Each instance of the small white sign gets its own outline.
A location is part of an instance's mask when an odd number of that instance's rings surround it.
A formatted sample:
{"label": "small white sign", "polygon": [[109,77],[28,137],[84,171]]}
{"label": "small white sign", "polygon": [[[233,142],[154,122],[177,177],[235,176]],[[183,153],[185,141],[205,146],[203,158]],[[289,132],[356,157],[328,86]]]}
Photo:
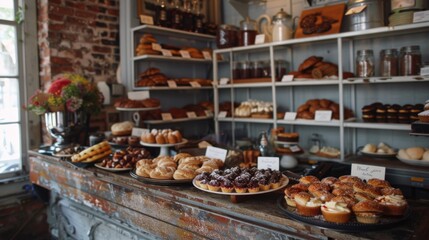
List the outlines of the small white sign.
{"label": "small white sign", "polygon": [[144,15],[140,15],[140,22],[143,24],[154,25],[153,18],[152,16]]}
{"label": "small white sign", "polygon": [[204,59],[209,60],[213,59],[212,58],[210,52],[206,51],[202,51],[202,52]]}
{"label": "small white sign", "polygon": [[170,50],[162,49],[161,48],[162,55],[165,56],[171,57],[172,56],[172,52]]}
{"label": "small white sign", "polygon": [[205,110],[205,113],[207,117],[213,117],[213,112],[209,110]]}
{"label": "small white sign", "polygon": [[128,94],[127,94],[129,99],[132,100],[142,100],[146,99],[150,97],[150,95],[149,91],[138,91],[136,92],[128,92]]}
{"label": "small white sign", "polygon": [[315,113],[315,121],[331,121],[332,117],[332,111],[328,110],[317,110]]}
{"label": "small white sign", "polygon": [[132,136],[136,136],[140,137],[142,135],[146,133],[149,133],[150,130],[149,129],[139,128],[132,128],[132,132],[131,134]]}
{"label": "small white sign", "polygon": [[171,114],[172,113],[161,113],[162,120],[173,120],[173,118]]}
{"label": "small white sign", "polygon": [[167,80],[167,83],[170,88],[177,88],[177,84],[176,81],[172,80]]}
{"label": "small white sign", "polygon": [[190,84],[192,87],[199,88],[201,87],[201,84],[195,81],[191,81],[193,82],[190,82]]}
{"label": "small white sign", "polygon": [[227,150],[221,148],[211,147],[213,146],[208,146],[206,150],[205,156],[210,158],[214,158],[219,159],[223,161],[225,161],[226,156],[227,154]]}
{"label": "small white sign", "polygon": [[162,48],[160,44],[156,43],[152,43],[152,49],[156,51],[162,51]]}
{"label": "small white sign", "polygon": [[191,58],[189,51],[184,50],[180,50],[180,53],[183,58]]}
{"label": "small white sign", "polygon": [[219,84],[221,85],[225,85],[228,84],[229,80],[229,78],[220,78]]}
{"label": "small white sign", "polygon": [[293,81],[294,77],[294,75],[284,75],[281,80],[283,82],[288,82]]}
{"label": "small white sign", "polygon": [[257,36],[256,34],[255,40],[255,44],[261,44],[265,43],[265,34],[258,34]]}
{"label": "small white sign", "polygon": [[421,22],[429,21],[429,10],[425,10],[427,11],[418,11],[414,12],[413,21],[414,23]]}
{"label": "small white sign", "polygon": [[386,168],[377,166],[358,164],[352,164],[351,169],[351,174],[352,176],[356,176],[362,179],[367,180],[372,178],[385,179],[385,172]]}
{"label": "small white sign", "polygon": [[226,118],[227,114],[227,112],[225,111],[220,111],[218,114],[218,118]]}
{"label": "small white sign", "polygon": [[293,152],[300,152],[301,150],[297,145],[293,145],[288,148]]}
{"label": "small white sign", "polygon": [[269,168],[273,170],[279,170],[279,164],[280,162],[278,157],[258,157],[258,161],[257,163],[258,169],[267,169]]}
{"label": "small white sign", "polygon": [[188,112],[186,113],[188,118],[197,118],[197,116],[195,112]]}
{"label": "small white sign", "polygon": [[296,119],[297,113],[295,112],[286,112],[284,118],[284,120],[294,121]]}

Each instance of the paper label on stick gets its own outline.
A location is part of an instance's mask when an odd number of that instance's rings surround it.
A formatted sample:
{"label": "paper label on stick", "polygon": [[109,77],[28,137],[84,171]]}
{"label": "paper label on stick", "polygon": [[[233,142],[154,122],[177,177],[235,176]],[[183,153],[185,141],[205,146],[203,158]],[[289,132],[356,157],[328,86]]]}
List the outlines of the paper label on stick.
{"label": "paper label on stick", "polygon": [[195,81],[192,81],[191,83],[190,81],[190,85],[193,87],[200,88],[201,86],[201,84]]}
{"label": "paper label on stick", "polygon": [[184,50],[180,50],[180,53],[183,58],[191,58],[189,51]]}
{"label": "paper label on stick", "polygon": [[202,52],[204,59],[209,60],[213,59],[212,58],[210,52],[206,51],[202,51]]}
{"label": "paper label on stick", "polygon": [[220,85],[224,85],[228,84],[229,80],[229,78],[221,78],[219,82]]}
{"label": "paper label on stick", "polygon": [[167,83],[170,88],[177,88],[177,84],[176,81],[172,80],[168,80]]}
{"label": "paper label on stick", "polygon": [[331,121],[332,117],[332,111],[328,110],[317,110],[315,113],[315,121]]}
{"label": "paper label on stick", "polygon": [[288,82],[293,81],[294,77],[294,75],[284,75],[281,80],[283,82]]}
{"label": "paper label on stick", "polygon": [[162,55],[165,56],[171,57],[172,56],[172,52],[169,50],[161,49]]}
{"label": "paper label on stick", "polygon": [[385,179],[385,172],[386,168],[377,166],[358,164],[352,164],[351,169],[351,174],[352,176],[356,176],[362,179],[367,180],[372,178]]}
{"label": "paper label on stick", "polygon": [[210,158],[214,158],[219,159],[223,161],[225,161],[227,153],[227,150],[221,148],[211,147],[213,146],[208,146],[206,150],[205,156]]}
{"label": "paper label on stick", "polygon": [[273,170],[279,170],[279,164],[280,162],[278,157],[258,157],[258,164],[257,162],[258,169],[267,169],[269,168]]}
{"label": "paper label on stick", "polygon": [[293,121],[296,119],[297,113],[295,112],[286,112],[284,118],[284,120],[288,120]]}
{"label": "paper label on stick", "polygon": [[173,120],[173,118],[171,114],[172,113],[161,113],[162,120]]}

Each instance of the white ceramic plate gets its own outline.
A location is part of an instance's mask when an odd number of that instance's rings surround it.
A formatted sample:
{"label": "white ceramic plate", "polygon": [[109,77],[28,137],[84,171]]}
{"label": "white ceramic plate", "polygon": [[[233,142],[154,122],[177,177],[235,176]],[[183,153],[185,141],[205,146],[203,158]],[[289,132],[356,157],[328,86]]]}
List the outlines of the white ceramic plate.
{"label": "white ceramic plate", "polygon": [[129,171],[133,168],[108,168],[101,166],[101,163],[97,163],[93,165],[96,167],[107,171],[116,172]]}
{"label": "white ceramic plate", "polygon": [[425,167],[429,166],[429,161],[419,160],[411,160],[398,157],[400,156],[395,156],[402,162],[410,165],[419,166],[425,166]]}

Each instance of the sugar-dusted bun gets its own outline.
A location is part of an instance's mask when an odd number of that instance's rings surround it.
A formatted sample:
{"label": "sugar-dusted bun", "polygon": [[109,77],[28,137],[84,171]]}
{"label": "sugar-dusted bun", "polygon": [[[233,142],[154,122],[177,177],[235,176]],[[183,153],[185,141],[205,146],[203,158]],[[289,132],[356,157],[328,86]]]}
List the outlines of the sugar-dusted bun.
{"label": "sugar-dusted bun", "polygon": [[130,121],[123,121],[125,122],[121,122],[113,124],[111,127],[112,134],[117,136],[130,135],[131,135],[132,129],[134,127],[134,123]]}
{"label": "sugar-dusted bun", "polygon": [[401,159],[411,160],[411,158],[408,154],[406,150],[407,149],[400,149],[398,152],[398,157]]}
{"label": "sugar-dusted bun", "polygon": [[426,150],[422,147],[411,147],[406,149],[406,153],[409,155],[412,160],[418,160],[422,159],[423,155],[425,151]]}
{"label": "sugar-dusted bun", "polygon": [[377,149],[377,146],[374,144],[366,144],[362,150],[362,152],[369,153],[376,153]]}

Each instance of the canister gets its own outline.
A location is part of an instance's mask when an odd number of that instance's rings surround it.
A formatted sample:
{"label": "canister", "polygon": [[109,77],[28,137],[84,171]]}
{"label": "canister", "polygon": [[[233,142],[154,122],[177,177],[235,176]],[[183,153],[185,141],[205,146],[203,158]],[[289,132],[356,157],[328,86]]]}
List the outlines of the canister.
{"label": "canister", "polygon": [[396,49],[385,49],[380,52],[380,75],[383,77],[397,76],[398,74],[398,53]]}
{"label": "canister", "polygon": [[347,4],[347,9],[343,24],[343,31],[357,31],[384,26],[384,0],[349,0]]}
{"label": "canister", "polygon": [[370,77],[374,76],[374,61],[373,50],[369,49],[363,49],[365,50],[360,50],[357,52],[356,63],[356,75],[359,77]]}
{"label": "canister", "polygon": [[400,75],[403,76],[418,75],[420,74],[420,70],[422,63],[420,48],[419,46],[405,46],[407,47],[402,47],[400,51],[399,63]]}

